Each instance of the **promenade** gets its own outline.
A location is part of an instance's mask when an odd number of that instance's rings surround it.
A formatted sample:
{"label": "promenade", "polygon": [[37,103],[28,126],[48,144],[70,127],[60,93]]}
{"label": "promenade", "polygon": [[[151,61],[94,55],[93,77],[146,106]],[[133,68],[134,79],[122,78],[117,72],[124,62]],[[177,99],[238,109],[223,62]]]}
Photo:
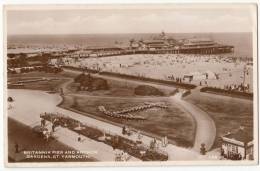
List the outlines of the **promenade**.
{"label": "promenade", "polygon": [[[12,107],[8,112],[8,116],[22,123],[32,127],[40,123],[40,119],[39,115],[44,111],[47,112],[57,112],[81,121],[83,123],[88,125],[110,133],[119,135],[124,136],[127,138],[135,140],[137,135],[135,134],[130,136],[122,135],[122,128],[105,122],[101,121],[85,116],[79,114],[74,112],[63,109],[56,106],[61,100],[61,97],[55,94],[49,94],[41,91],[31,90],[8,90],[8,95],[14,97],[14,102],[11,103]],[[84,143],[77,143],[77,135],[70,131],[64,128],[58,128],[55,134],[57,140],[75,149],[84,151],[89,150],[93,151],[97,150],[103,152],[92,156],[99,160],[106,161],[114,161],[113,153],[114,155],[113,149],[105,144],[101,145],[97,142],[90,140],[86,137],[83,138],[85,139]],[[196,150],[179,147],[170,144],[166,147],[159,146],[159,149],[164,151],[168,153],[169,160],[199,160],[202,158],[207,158],[207,156],[201,156]],[[149,145],[153,138],[142,134],[142,140],[145,145]],[[131,157],[130,160],[136,161],[137,159]]]}

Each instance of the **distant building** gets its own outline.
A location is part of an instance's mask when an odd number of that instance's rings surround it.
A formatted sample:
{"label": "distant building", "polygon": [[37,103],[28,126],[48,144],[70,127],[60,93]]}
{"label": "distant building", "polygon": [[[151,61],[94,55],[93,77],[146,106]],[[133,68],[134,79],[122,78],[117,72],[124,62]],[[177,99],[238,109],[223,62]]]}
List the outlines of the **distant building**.
{"label": "distant building", "polygon": [[162,33],[152,39],[145,40],[141,40],[137,41],[132,39],[130,41],[130,49],[132,50],[136,50],[149,52],[155,51],[159,53],[175,53],[194,54],[209,54],[228,53],[232,53],[234,50],[234,46],[219,44],[216,42],[212,40],[203,38],[181,39],[177,40],[171,37],[166,36],[166,35],[163,31]]}
{"label": "distant building", "polygon": [[162,40],[146,40],[142,42],[144,48],[150,50],[165,49],[169,46],[166,41]]}
{"label": "distant building", "polygon": [[171,48],[175,45],[176,41],[175,39],[167,37],[165,33],[163,31],[162,33],[155,37],[151,39],[143,40],[136,41],[132,39],[130,41],[130,47],[131,49],[140,50],[156,50],[167,49]]}
{"label": "distant building", "polygon": [[253,158],[253,137],[241,127],[240,129],[233,133],[229,133],[223,136],[222,139],[221,152],[222,156],[223,156],[228,159],[235,160],[249,159],[252,160]]}
{"label": "distant building", "polygon": [[193,39],[185,39],[181,47],[180,53],[185,53],[202,54],[209,54],[226,53],[230,53],[234,51],[234,47],[229,45],[225,45],[219,44],[209,39],[195,38],[191,38]]}

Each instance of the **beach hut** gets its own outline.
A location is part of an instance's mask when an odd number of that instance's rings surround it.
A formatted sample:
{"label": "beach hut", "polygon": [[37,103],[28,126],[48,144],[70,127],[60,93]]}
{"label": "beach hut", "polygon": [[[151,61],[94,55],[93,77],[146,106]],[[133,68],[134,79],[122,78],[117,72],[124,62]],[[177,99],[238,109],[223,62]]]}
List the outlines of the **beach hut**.
{"label": "beach hut", "polygon": [[186,74],[184,75],[184,79],[188,79],[189,81],[196,80],[201,80],[206,79],[206,75],[200,72],[192,72],[188,74]]}

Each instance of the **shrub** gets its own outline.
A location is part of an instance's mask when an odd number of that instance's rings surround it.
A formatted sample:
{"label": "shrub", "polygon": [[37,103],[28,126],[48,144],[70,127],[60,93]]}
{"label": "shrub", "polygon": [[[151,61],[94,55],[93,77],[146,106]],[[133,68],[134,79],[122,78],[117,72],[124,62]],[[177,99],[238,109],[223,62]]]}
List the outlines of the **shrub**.
{"label": "shrub", "polygon": [[152,86],[146,85],[141,85],[137,87],[136,87],[134,91],[136,92],[133,92],[137,95],[148,96],[153,95],[162,96],[165,94],[156,88]]}

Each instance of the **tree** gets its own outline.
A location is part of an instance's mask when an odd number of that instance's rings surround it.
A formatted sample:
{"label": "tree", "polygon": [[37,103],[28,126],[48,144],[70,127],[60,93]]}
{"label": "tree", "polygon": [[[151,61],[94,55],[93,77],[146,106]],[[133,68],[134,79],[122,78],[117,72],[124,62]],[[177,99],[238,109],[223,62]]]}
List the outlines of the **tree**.
{"label": "tree", "polygon": [[11,54],[9,53],[7,54],[8,58],[13,58],[17,55],[15,54]]}

